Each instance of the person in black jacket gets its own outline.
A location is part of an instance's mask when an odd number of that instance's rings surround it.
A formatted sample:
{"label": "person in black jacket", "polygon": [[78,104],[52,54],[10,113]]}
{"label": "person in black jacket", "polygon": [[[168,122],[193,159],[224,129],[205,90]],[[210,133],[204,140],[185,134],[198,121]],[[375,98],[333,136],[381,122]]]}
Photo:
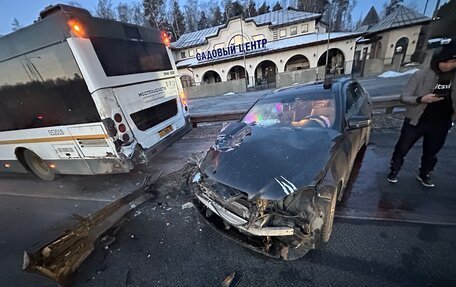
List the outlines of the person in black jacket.
{"label": "person in black jacket", "polygon": [[456,44],[449,44],[436,50],[433,54],[431,61],[430,67],[426,67],[415,73],[409,80],[402,91],[401,100],[406,106],[406,110],[405,117],[400,136],[397,142],[391,159],[390,172],[387,177],[387,180],[392,183],[397,183],[398,174],[404,161],[404,158],[413,145],[421,138],[423,138],[423,148],[421,160],[421,165],[417,178],[423,186],[430,187],[434,186],[430,174],[437,162],[437,154],[444,145],[448,132],[452,125],[452,121],[456,119]]}

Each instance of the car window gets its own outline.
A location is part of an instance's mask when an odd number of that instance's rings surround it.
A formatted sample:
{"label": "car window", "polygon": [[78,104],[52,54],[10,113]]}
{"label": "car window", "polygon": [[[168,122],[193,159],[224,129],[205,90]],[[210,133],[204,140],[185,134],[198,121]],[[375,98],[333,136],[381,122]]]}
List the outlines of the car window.
{"label": "car window", "polygon": [[349,113],[358,106],[359,101],[362,97],[364,93],[360,85],[356,83],[353,83],[348,85],[346,92],[346,113]]}
{"label": "car window", "polygon": [[295,97],[297,98],[285,99],[270,99],[258,102],[244,117],[242,121],[248,124],[254,124],[262,127],[275,126],[298,127],[296,128],[317,127],[329,128],[333,127],[335,119],[335,102],[334,98],[314,98],[310,99],[303,97]]}

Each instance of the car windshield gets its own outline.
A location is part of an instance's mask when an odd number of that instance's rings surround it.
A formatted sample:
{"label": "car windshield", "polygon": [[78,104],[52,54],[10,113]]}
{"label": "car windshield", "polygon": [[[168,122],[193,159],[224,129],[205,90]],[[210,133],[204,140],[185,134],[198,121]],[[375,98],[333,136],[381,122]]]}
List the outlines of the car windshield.
{"label": "car windshield", "polygon": [[303,96],[284,97],[266,98],[260,101],[252,107],[248,113],[244,117],[242,121],[248,124],[254,124],[261,127],[278,126],[301,128],[317,127],[328,128],[333,128],[335,119],[335,100],[332,94],[325,93],[321,95]]}

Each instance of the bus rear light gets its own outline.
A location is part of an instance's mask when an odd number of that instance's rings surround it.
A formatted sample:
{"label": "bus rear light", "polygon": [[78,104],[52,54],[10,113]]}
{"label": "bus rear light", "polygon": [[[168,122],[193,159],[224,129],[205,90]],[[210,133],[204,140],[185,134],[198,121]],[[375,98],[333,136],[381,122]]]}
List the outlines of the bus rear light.
{"label": "bus rear light", "polygon": [[185,96],[185,94],[182,90],[182,92],[180,92],[180,97],[181,101],[184,106],[187,106],[187,100]]}
{"label": "bus rear light", "polygon": [[67,23],[69,26],[74,35],[78,37],[85,37],[85,32],[83,27],[79,22],[74,19],[70,19]]}
{"label": "bus rear light", "polygon": [[125,133],[126,131],[126,126],[124,124],[120,124],[118,127],[118,129],[121,133]]}
{"label": "bus rear light", "polygon": [[122,139],[124,142],[129,142],[130,140],[130,136],[127,134],[123,134]]}
{"label": "bus rear light", "polygon": [[170,45],[170,39],[167,33],[166,32],[162,32],[162,41],[168,48]]}
{"label": "bus rear light", "polygon": [[114,120],[118,123],[120,123],[122,121],[122,117],[121,114],[117,113],[114,115]]}

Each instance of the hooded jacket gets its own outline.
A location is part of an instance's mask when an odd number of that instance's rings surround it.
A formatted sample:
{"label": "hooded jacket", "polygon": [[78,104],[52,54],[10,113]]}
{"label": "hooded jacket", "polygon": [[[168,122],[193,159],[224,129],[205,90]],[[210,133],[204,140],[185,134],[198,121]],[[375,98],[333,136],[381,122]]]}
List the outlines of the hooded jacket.
{"label": "hooded jacket", "polygon": [[[400,101],[406,105],[405,117],[410,118],[410,125],[417,125],[427,105],[426,103],[418,103],[417,99],[433,92],[434,88],[438,81],[438,74],[435,72],[438,71],[438,62],[445,61],[451,59],[456,58],[456,44],[448,47],[438,49],[433,55],[430,66],[424,68],[413,74],[404,87],[401,94]],[[454,112],[452,116],[452,120],[456,120],[456,73],[455,71],[452,80],[452,87],[451,96]]]}

